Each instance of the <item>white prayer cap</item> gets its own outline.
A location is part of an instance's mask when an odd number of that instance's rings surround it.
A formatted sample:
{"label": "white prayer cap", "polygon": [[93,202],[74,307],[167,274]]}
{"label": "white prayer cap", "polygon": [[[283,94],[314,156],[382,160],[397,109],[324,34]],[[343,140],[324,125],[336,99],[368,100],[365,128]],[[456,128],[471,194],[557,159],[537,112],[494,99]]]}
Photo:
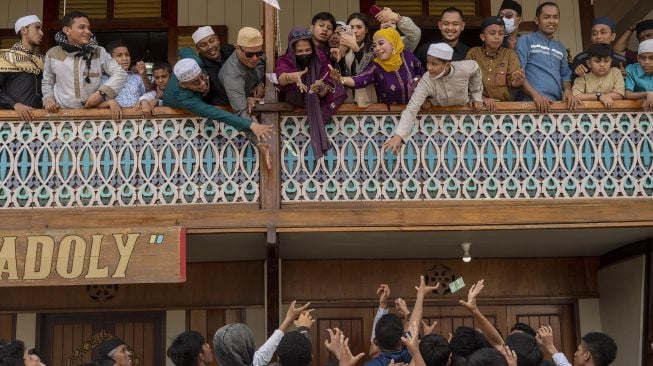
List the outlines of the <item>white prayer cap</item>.
{"label": "white prayer cap", "polygon": [[452,59],[454,50],[446,43],[436,43],[430,45],[427,54],[434,57],[444,60],[450,61]]}
{"label": "white prayer cap", "polygon": [[21,29],[26,26],[28,26],[34,23],[41,23],[41,21],[38,16],[34,15],[27,15],[29,16],[25,16],[18,19],[15,24],[15,28],[16,34],[19,34]]}
{"label": "white prayer cap", "polygon": [[650,52],[653,52],[653,39],[649,39],[644,41],[639,44],[638,53],[638,54]]}
{"label": "white prayer cap", "polygon": [[211,35],[212,35],[216,34],[211,26],[202,26],[204,27],[200,27],[192,34],[192,38],[195,44],[199,43],[202,39]]}
{"label": "white prayer cap", "polygon": [[180,82],[187,82],[194,79],[202,73],[201,68],[195,60],[191,58],[185,58],[178,61],[175,65],[173,70],[174,74]]}

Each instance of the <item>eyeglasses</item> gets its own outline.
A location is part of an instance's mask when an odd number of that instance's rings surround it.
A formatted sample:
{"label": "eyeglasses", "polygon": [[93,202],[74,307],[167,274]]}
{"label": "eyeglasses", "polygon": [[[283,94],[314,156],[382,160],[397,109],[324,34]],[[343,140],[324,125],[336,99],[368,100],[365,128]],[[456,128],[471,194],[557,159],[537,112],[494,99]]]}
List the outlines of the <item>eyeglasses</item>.
{"label": "eyeglasses", "polygon": [[291,38],[294,39],[308,39],[312,38],[313,35],[312,32],[308,31],[301,31],[299,32],[295,32],[291,33]]}
{"label": "eyeglasses", "polygon": [[240,49],[244,54],[246,58],[251,58],[255,57],[255,56],[259,58],[264,55],[264,51],[263,50],[255,52],[248,52],[243,50],[242,47],[239,47]]}

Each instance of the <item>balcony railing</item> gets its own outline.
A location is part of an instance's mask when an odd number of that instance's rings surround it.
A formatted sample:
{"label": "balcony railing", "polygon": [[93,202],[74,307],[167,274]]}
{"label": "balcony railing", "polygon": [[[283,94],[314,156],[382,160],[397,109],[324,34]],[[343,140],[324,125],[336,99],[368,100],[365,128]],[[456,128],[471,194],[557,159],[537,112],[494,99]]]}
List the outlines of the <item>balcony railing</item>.
{"label": "balcony railing", "polygon": [[[538,199],[649,198],[653,196],[653,115],[636,108],[638,103],[623,101],[610,111],[600,108],[598,104],[586,103],[588,109],[570,112],[557,105],[546,115],[535,113],[527,102],[506,104],[495,114],[476,114],[465,108],[425,109],[413,134],[398,156],[382,149],[383,142],[391,136],[400,117],[400,107],[375,106],[366,109],[344,106],[326,127],[334,148],[318,161],[312,153],[305,114],[301,111],[282,112],[279,116],[280,179],[269,181],[280,188],[280,203],[463,200]],[[244,136],[225,124],[209,121],[166,108],[159,110],[160,116],[144,120],[136,113],[127,111],[125,120],[118,122],[110,120],[108,110],[68,111],[60,115],[49,115],[39,110],[35,122],[21,122],[9,111],[0,113],[0,209],[40,208],[146,206],[191,204],[259,203],[261,196],[260,177],[270,173],[261,169],[257,151]],[[264,114],[279,113],[269,106]]]}
{"label": "balcony railing", "polygon": [[33,122],[0,120],[0,208],[88,207],[142,206],[183,204],[257,202],[259,197],[259,171],[256,151],[243,135],[225,124],[181,114],[172,114],[164,118],[142,119],[133,114],[121,122],[110,121],[103,111],[94,111],[101,116],[81,115],[81,111],[69,111],[71,117],[58,120],[40,120]]}
{"label": "balcony railing", "polygon": [[282,202],[349,201],[531,199],[576,198],[628,198],[653,196],[653,137],[652,114],[639,111],[614,110],[574,111],[555,110],[548,114],[513,111],[496,114],[471,114],[465,110],[445,111],[424,111],[415,127],[413,135],[397,156],[382,148],[382,143],[392,136],[400,117],[399,113],[338,115],[326,128],[334,147],[320,161],[316,161],[309,144],[308,124],[305,116],[287,115],[281,119],[282,143]]}

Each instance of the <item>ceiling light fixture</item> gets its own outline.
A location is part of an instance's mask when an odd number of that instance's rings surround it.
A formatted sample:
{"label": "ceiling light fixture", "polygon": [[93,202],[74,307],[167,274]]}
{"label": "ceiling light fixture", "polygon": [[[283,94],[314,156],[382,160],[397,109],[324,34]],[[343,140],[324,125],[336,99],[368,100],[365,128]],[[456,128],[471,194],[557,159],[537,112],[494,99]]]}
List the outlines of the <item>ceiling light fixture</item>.
{"label": "ceiling light fixture", "polygon": [[471,262],[472,258],[469,252],[470,246],[471,248],[471,244],[470,242],[466,242],[461,244],[460,245],[464,251],[463,257],[462,258],[463,262],[467,263]]}

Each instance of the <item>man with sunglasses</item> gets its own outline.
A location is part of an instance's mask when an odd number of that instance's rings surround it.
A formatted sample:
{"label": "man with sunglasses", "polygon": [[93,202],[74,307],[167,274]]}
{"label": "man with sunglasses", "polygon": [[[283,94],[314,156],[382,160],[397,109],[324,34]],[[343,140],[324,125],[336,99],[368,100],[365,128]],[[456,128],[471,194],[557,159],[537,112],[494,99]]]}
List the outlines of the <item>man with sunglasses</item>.
{"label": "man with sunglasses", "polygon": [[263,38],[261,34],[257,29],[250,27],[245,27],[239,30],[235,52],[226,61],[219,73],[219,79],[226,92],[229,102],[235,114],[248,119],[255,104],[263,100],[259,95],[255,95],[257,87],[264,81],[264,68],[259,67],[265,63],[265,58],[263,50]]}

